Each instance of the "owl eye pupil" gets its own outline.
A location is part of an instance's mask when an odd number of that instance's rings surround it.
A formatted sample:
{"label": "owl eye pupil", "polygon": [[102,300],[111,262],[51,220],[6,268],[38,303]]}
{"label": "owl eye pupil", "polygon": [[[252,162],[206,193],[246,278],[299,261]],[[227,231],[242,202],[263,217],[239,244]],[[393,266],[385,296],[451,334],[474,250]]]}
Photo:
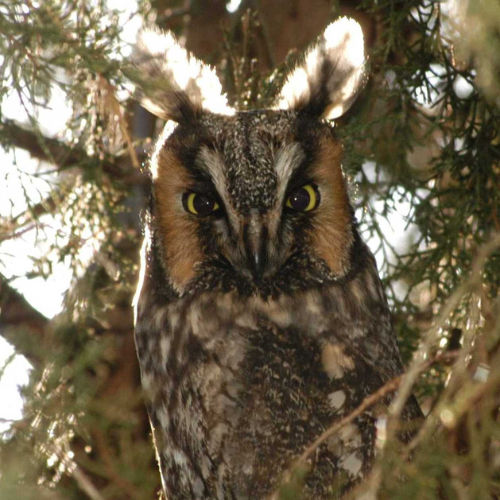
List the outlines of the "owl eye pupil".
{"label": "owl eye pupil", "polygon": [[319,193],[316,186],[311,184],[307,184],[295,190],[288,198],[286,204],[287,207],[295,211],[306,212],[310,211],[317,207],[319,203]]}
{"label": "owl eye pupil", "polygon": [[199,195],[194,198],[193,205],[200,216],[201,215],[207,215],[212,212],[215,201],[203,195]]}
{"label": "owl eye pupil", "polygon": [[209,215],[219,210],[219,205],[216,200],[212,197],[204,194],[191,192],[188,192],[183,195],[182,199],[183,205],[185,210],[190,213],[196,215],[200,217],[204,217]]}
{"label": "owl eye pupil", "polygon": [[290,203],[294,209],[302,211],[306,209],[310,202],[310,196],[308,192],[304,189],[300,189],[293,194],[290,198]]}

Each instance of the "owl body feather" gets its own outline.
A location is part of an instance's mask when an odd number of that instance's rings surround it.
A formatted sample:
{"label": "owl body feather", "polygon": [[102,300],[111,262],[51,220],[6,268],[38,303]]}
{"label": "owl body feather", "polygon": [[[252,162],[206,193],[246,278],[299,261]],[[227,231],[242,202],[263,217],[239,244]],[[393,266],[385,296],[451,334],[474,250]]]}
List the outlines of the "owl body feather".
{"label": "owl body feather", "polygon": [[[172,292],[157,285],[158,274],[146,276],[138,306],[137,348],[141,360],[143,381],[150,400],[150,413],[166,491],[174,498],[263,498],[277,488],[283,472],[308,445],[336,420],[346,415],[382,384],[400,372],[401,367],[390,325],[390,317],[372,258],[360,241],[358,256],[364,263],[348,278],[313,290],[303,290],[266,299],[256,295],[242,296],[237,289],[229,291],[204,290],[171,300]],[[320,447],[313,461],[314,471],[306,480],[306,493],[311,498],[325,498],[341,473],[347,488],[366,473],[373,458],[375,416],[364,415],[353,423],[346,435],[336,436]]]}
{"label": "owl body feather", "polygon": [[[364,399],[403,370],[392,328],[390,314],[373,257],[359,236],[341,167],[342,148],[330,123],[321,120],[328,110],[345,111],[360,89],[363,56],[343,54],[360,46],[360,28],[347,19],[331,24],[315,48],[308,52],[304,64],[293,71],[278,100],[282,109],[214,113],[200,105],[201,90],[190,79],[184,89],[170,82],[162,93],[147,97],[152,109],[177,122],[175,129],[167,126],[157,143],[151,159],[152,204],[147,218],[140,283],[136,297],[136,344],[164,491],[169,499],[228,499],[266,498],[274,493],[294,460],[327,428],[359,406]],[[317,448],[304,481],[304,498],[322,499],[348,490],[369,471],[375,452],[376,417],[389,401],[385,399],[378,408],[362,414]],[[144,43],[141,49],[154,78],[163,64],[155,51],[145,52]],[[418,406],[410,401],[404,413],[405,420],[419,416]],[[186,60],[202,74],[205,70],[186,56]],[[295,96],[291,90],[294,79],[300,81]],[[172,78],[172,71],[167,68],[165,77]]]}

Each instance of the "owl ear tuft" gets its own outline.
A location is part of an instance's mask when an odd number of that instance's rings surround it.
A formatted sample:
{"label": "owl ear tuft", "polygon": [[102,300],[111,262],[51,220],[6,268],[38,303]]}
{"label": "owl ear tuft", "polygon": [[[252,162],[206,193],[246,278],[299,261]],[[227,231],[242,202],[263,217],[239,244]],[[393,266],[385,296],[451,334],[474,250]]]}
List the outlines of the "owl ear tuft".
{"label": "owl ear tuft", "polygon": [[191,119],[204,110],[221,114],[230,114],[234,112],[228,104],[215,70],[196,58],[180,45],[171,32],[164,33],[157,29],[144,29],[139,33],[136,46],[132,55],[132,62],[136,70],[136,78],[140,83],[136,90],[142,105],[150,112],[163,119],[181,122]]}
{"label": "owl ear tuft", "polygon": [[303,61],[294,68],[289,75],[279,95],[277,107],[283,109],[292,109],[325,118],[336,118],[344,114],[354,101],[357,95],[364,85],[364,69],[365,63],[363,33],[358,23],[352,19],[343,17],[327,26],[315,45],[305,53]]}

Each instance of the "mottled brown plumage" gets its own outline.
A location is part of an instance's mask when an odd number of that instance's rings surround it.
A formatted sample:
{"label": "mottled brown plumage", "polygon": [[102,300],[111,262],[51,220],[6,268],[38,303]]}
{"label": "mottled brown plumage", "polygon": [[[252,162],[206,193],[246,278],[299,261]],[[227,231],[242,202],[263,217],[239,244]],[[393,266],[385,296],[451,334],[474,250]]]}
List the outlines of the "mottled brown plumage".
{"label": "mottled brown plumage", "polygon": [[[226,498],[266,498],[276,490],[284,472],[306,447],[330,425],[356,408],[365,397],[402,371],[386,300],[371,253],[359,237],[341,169],[341,147],[331,126],[322,120],[329,111],[338,116],[349,106],[360,88],[363,70],[362,32],[354,21],[343,19],[329,26],[316,45],[292,73],[277,101],[276,109],[241,112],[229,109],[220,94],[212,101],[203,87],[203,74],[213,83],[214,74],[177,47],[166,50],[178,66],[183,59],[197,70],[181,84],[168,59],[164,60],[158,50],[149,49],[144,40],[162,36],[154,33],[144,36],[135,59],[150,79],[167,79],[143,101],[162,117],[178,122],[159,138],[151,163],[153,191],[143,250],[142,276],[136,300],[136,344],[165,494],[171,499]],[[376,412],[366,412],[318,448],[305,481],[305,498],[328,498],[335,483],[345,492],[368,472],[374,457]],[[418,407],[409,405],[404,418],[418,415]],[[222,103],[218,113],[206,103]]]}

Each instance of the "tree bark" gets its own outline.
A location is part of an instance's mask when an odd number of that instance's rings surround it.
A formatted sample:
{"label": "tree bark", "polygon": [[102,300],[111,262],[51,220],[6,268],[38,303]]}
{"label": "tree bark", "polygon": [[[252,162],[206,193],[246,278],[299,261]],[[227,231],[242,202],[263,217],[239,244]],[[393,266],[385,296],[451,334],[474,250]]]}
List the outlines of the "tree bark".
{"label": "tree bark", "polygon": [[32,307],[21,294],[12,288],[4,277],[0,275],[0,333],[8,342],[12,344],[17,352],[22,354],[33,364],[38,364],[41,362],[40,355],[40,344],[44,342],[47,336],[47,328],[49,324],[49,320],[42,314]]}

